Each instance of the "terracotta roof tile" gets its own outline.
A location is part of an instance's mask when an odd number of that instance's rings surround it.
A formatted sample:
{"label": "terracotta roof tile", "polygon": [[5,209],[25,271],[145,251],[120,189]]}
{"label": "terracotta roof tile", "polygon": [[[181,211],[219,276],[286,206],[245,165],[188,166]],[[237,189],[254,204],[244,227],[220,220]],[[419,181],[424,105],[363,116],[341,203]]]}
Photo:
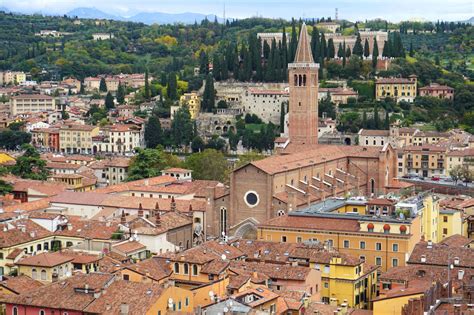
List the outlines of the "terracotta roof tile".
{"label": "terracotta roof tile", "polygon": [[19,275],[21,276],[13,277],[9,277],[0,282],[0,286],[2,286],[17,294],[22,294],[36,289],[44,285],[41,282],[34,280],[29,277],[24,275]]}
{"label": "terracotta roof tile", "polygon": [[264,227],[295,228],[318,230],[347,231],[352,232],[356,232],[360,230],[358,220],[354,219],[327,218],[317,217],[313,217],[285,216],[281,216],[269,220],[259,226]]}
{"label": "terracotta roof tile", "polygon": [[168,277],[172,274],[171,268],[169,266],[164,260],[155,258],[148,258],[150,259],[143,260],[137,263],[129,265],[124,267],[125,269],[129,269],[142,275],[150,278],[156,281],[159,281]]}
{"label": "terracotta roof tile", "polygon": [[52,267],[60,265],[72,261],[73,259],[72,257],[66,256],[58,252],[47,252],[23,258],[20,261],[16,262],[16,265],[30,266],[47,267]]}
{"label": "terracotta roof tile", "polygon": [[146,246],[136,241],[126,241],[118,244],[114,244],[112,247],[113,250],[116,250],[120,252],[125,254],[129,254],[138,251],[147,249],[146,248]]}

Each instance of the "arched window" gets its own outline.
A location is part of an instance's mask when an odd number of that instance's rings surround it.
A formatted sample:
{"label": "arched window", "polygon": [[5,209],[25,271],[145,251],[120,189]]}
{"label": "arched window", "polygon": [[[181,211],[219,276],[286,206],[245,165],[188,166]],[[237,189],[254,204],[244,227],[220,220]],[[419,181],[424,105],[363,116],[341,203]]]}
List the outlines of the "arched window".
{"label": "arched window", "polygon": [[36,280],[38,275],[37,276],[37,271],[34,267],[32,270],[32,279]]}
{"label": "arched window", "polygon": [[39,313],[39,315],[45,315],[45,311],[44,310],[40,310]]}
{"label": "arched window", "polygon": [[179,272],[180,268],[179,263],[175,262],[174,267],[174,272],[178,274],[179,274]]}
{"label": "arched window", "polygon": [[192,275],[197,276],[198,272],[198,268],[196,264],[193,264],[192,267]]}
{"label": "arched window", "polygon": [[227,233],[227,209],[224,207],[223,206],[220,210],[220,233],[222,236],[222,233]]}
{"label": "arched window", "polygon": [[306,75],[303,75],[303,84],[301,85],[306,86]]}
{"label": "arched window", "polygon": [[18,309],[16,306],[12,308],[12,315],[18,315]]}
{"label": "arched window", "polygon": [[37,251],[41,251],[42,249],[42,245],[41,244],[37,244]]}
{"label": "arched window", "polygon": [[302,77],[303,76],[299,75],[299,79],[298,86],[302,86]]}
{"label": "arched window", "polygon": [[277,212],[277,216],[284,216],[285,215],[285,211],[283,210],[278,210]]}
{"label": "arched window", "polygon": [[44,270],[41,270],[41,280],[45,280],[47,279],[47,275],[46,270],[42,269]]}
{"label": "arched window", "polygon": [[371,189],[371,193],[374,194],[375,194],[375,180],[373,179],[370,180]]}
{"label": "arched window", "polygon": [[188,263],[185,263],[184,266],[184,272],[182,272],[186,275],[189,274],[189,267]]}
{"label": "arched window", "polygon": [[69,241],[67,242],[66,243],[66,247],[70,247],[73,246],[73,242]]}
{"label": "arched window", "polygon": [[294,86],[297,86],[298,84],[298,77],[295,73],[294,78]]}

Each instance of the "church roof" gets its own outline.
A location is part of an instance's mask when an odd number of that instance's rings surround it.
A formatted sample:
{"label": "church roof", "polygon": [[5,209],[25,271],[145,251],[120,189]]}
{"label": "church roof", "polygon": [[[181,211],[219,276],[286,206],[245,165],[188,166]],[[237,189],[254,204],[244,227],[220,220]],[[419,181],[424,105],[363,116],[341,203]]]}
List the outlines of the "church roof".
{"label": "church roof", "polygon": [[314,63],[314,60],[312,54],[310,42],[307,31],[306,25],[304,22],[301,27],[299,39],[295,58],[294,62],[297,63]]}

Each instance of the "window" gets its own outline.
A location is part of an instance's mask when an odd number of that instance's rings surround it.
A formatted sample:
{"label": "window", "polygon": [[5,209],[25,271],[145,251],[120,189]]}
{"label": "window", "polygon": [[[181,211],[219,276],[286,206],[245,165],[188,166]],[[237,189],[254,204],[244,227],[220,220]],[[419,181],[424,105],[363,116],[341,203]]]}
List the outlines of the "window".
{"label": "window", "polygon": [[189,306],[189,297],[186,297],[185,300],[185,306]]}
{"label": "window", "polygon": [[41,251],[42,249],[42,245],[41,244],[37,244],[36,248],[37,246],[37,251]]}
{"label": "window", "polygon": [[66,247],[72,247],[73,246],[73,242],[69,241],[67,242],[66,243]]}
{"label": "window", "polygon": [[360,249],[365,249],[366,247],[366,245],[365,241],[360,241]]}
{"label": "window", "polygon": [[179,263],[176,262],[174,265],[174,271],[175,273],[179,273],[180,272],[180,268]]}
{"label": "window", "polygon": [[324,288],[328,288],[329,286],[328,282],[324,282]]}
{"label": "window", "polygon": [[178,310],[181,310],[182,306],[182,302],[180,300],[178,303]]}
{"label": "window", "polygon": [[281,238],[281,242],[287,242],[287,237],[286,236],[282,236]]}
{"label": "window", "polygon": [[39,313],[39,315],[45,315],[45,311],[44,310],[40,310]]}
{"label": "window", "polygon": [[343,244],[344,248],[349,248],[350,244],[349,240],[344,240]]}
{"label": "window", "polygon": [[382,249],[382,244],[380,243],[376,243],[376,249],[377,251],[381,251]]}
{"label": "window", "polygon": [[361,255],[363,256],[358,257],[361,259],[359,260],[365,261],[366,260],[365,256]]}
{"label": "window", "polygon": [[227,209],[224,207],[223,206],[220,210],[220,234],[228,232],[227,231]]}
{"label": "window", "polygon": [[123,276],[123,280],[125,281],[129,281],[129,275],[125,274]]}
{"label": "window", "polygon": [[302,241],[302,237],[297,237],[297,243],[301,243]]}
{"label": "window", "polygon": [[46,270],[43,269],[41,272],[41,280],[46,280],[47,279],[47,275]]}
{"label": "window", "polygon": [[193,264],[192,267],[192,275],[195,276],[198,274],[198,268],[196,264]]}
{"label": "window", "polygon": [[396,243],[392,245],[392,248],[393,252],[398,252],[399,246],[398,248],[398,243],[397,245]]}
{"label": "window", "polygon": [[332,247],[333,245],[333,240],[332,239],[328,239],[327,241],[328,247]]}
{"label": "window", "polygon": [[448,229],[447,228],[443,228],[443,234],[446,235],[448,234]]}
{"label": "window", "polygon": [[18,309],[16,306],[12,308],[12,315],[18,315]]}
{"label": "window", "polygon": [[32,279],[36,280],[37,278],[37,271],[34,267],[32,270]]}
{"label": "window", "polygon": [[397,267],[398,265],[398,259],[394,258],[392,260],[392,265],[393,267]]}
{"label": "window", "polygon": [[380,257],[376,257],[375,262],[375,263],[377,266],[381,266],[382,264],[382,258]]}
{"label": "window", "polygon": [[448,222],[448,217],[447,216],[443,216],[443,222]]}
{"label": "window", "polygon": [[183,272],[185,275],[189,274],[189,266],[186,262],[184,265],[184,272]]}
{"label": "window", "polygon": [[258,194],[254,191],[249,191],[245,194],[244,199],[244,200],[249,207],[255,207],[257,204],[258,206],[259,199]]}

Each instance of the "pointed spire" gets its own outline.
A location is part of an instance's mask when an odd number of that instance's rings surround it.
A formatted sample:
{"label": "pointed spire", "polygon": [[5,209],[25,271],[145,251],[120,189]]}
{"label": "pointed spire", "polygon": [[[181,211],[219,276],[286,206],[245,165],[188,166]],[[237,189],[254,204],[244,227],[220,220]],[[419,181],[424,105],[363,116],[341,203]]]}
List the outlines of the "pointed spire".
{"label": "pointed spire", "polygon": [[301,27],[299,39],[296,53],[294,62],[297,63],[314,63],[314,60],[312,55],[310,42],[305,22],[303,23]]}

